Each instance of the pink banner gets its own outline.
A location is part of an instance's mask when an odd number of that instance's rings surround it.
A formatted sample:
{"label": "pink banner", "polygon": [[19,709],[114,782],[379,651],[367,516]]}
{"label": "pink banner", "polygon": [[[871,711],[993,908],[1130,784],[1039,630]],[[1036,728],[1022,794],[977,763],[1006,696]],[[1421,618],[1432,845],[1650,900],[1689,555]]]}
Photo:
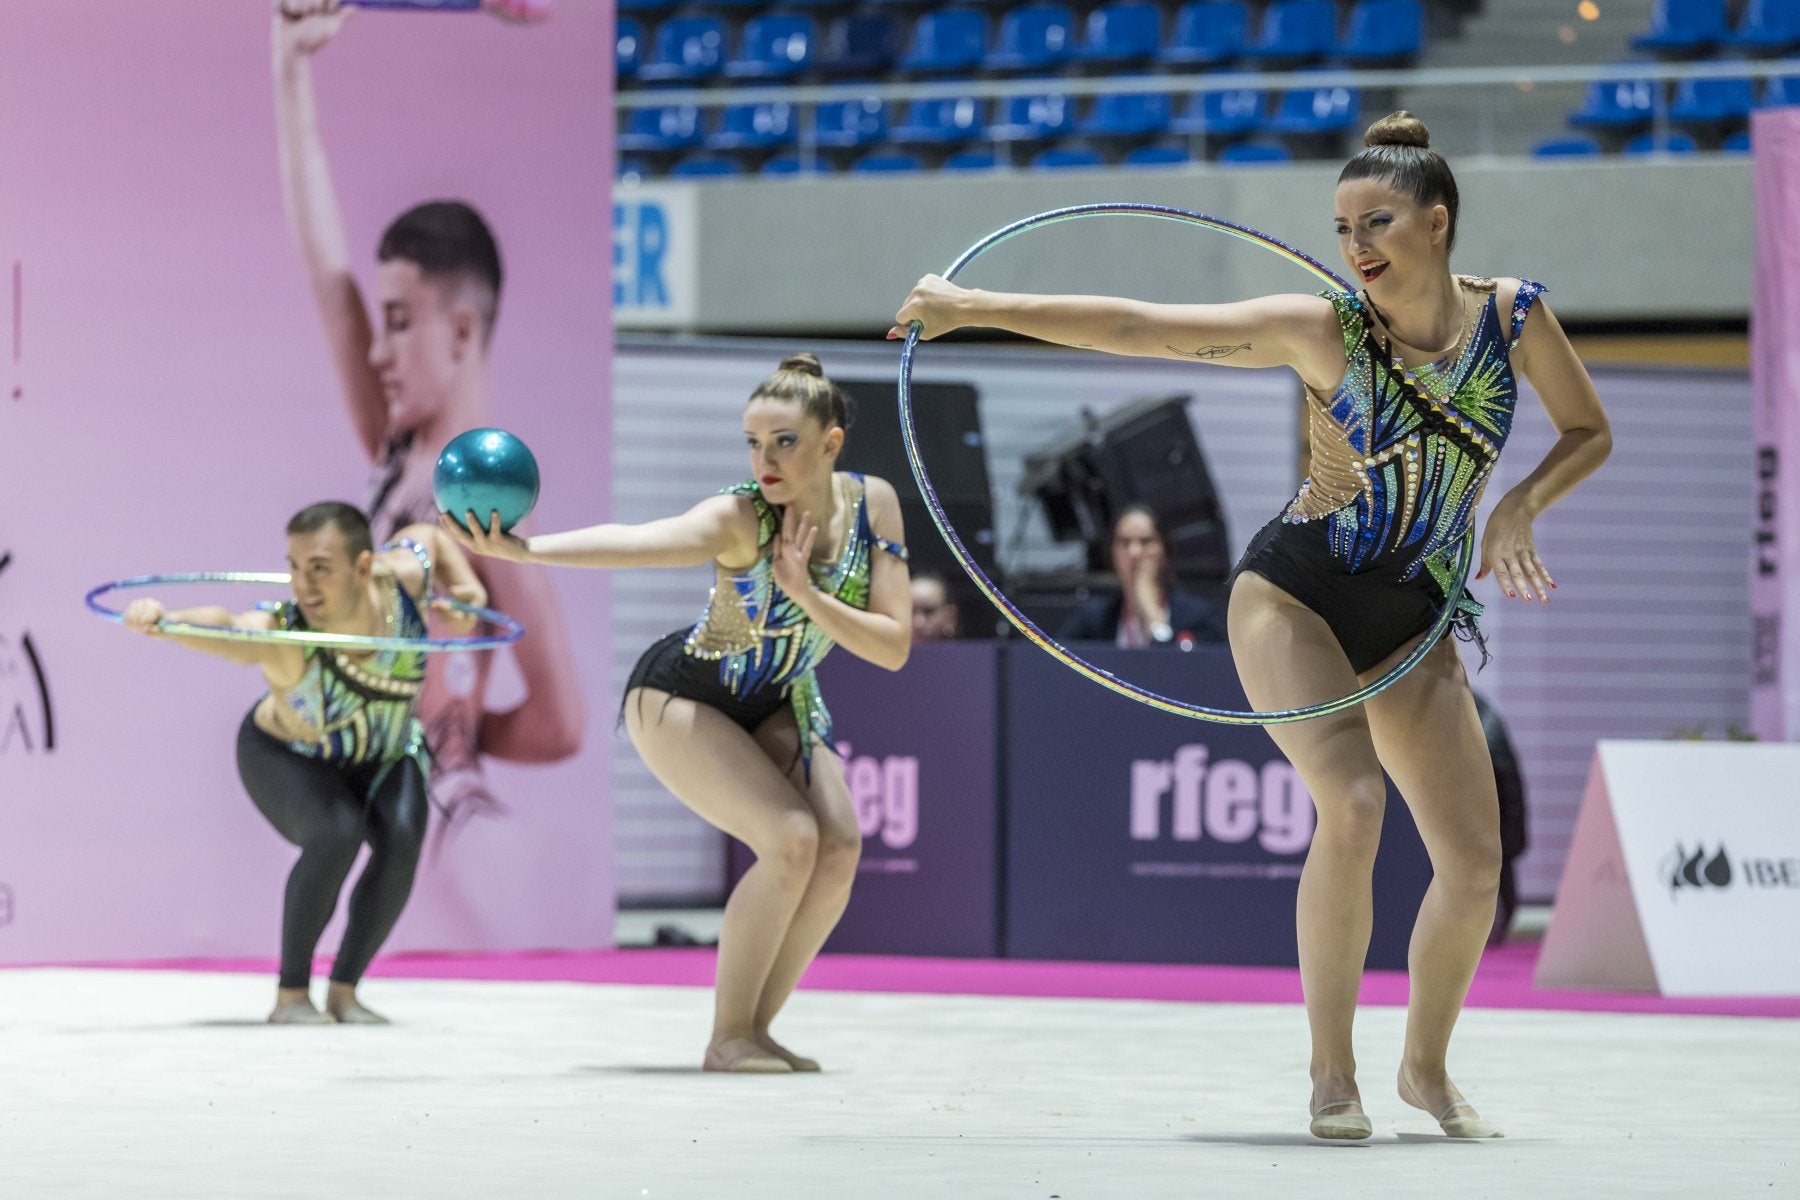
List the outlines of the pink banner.
{"label": "pink banner", "polygon": [[1756,446],[1756,493],[1750,587],[1752,630],[1751,728],[1764,740],[1800,739],[1800,202],[1800,108],[1758,111],[1752,118],[1757,254],[1751,329],[1751,370]]}
{"label": "pink banner", "polygon": [[[611,5],[565,2],[542,24],[515,26],[483,14],[358,12],[309,58],[311,87],[282,94],[271,3],[7,0],[0,21],[0,288],[9,318],[0,339],[0,962],[274,952],[285,875],[296,853],[253,808],[235,773],[233,737],[263,685],[255,670],[130,635],[84,612],[81,594],[99,581],[148,572],[283,569],[287,517],[321,498],[368,504],[379,446],[365,420],[389,421],[424,392],[385,392],[366,351],[337,356],[299,246],[334,253],[300,209],[342,229],[342,252],[375,330],[385,323],[375,245],[391,220],[420,201],[461,198],[480,211],[497,239],[506,275],[484,373],[465,375],[445,408],[459,423],[510,427],[535,449],[545,477],[537,524],[560,528],[604,519],[610,421],[609,253]],[[434,784],[433,832],[411,901],[387,949],[514,949],[608,945],[612,912],[608,594],[600,573],[534,573],[490,587],[498,606],[528,612],[528,640],[485,666],[466,656],[435,658],[429,688],[442,758],[460,769]],[[316,127],[330,171],[293,174],[277,125]],[[430,494],[410,460],[392,496]],[[172,599],[243,606],[256,597],[228,591]]]}

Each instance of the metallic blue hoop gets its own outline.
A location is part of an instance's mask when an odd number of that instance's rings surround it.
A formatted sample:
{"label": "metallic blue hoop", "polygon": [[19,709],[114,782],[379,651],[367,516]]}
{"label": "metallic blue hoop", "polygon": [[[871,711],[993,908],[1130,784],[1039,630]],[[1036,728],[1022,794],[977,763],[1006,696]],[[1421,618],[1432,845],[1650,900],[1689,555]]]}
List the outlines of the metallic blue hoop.
{"label": "metallic blue hoop", "polygon": [[[1019,610],[982,571],[950,524],[919,452],[911,400],[911,376],[922,325],[913,321],[901,351],[898,382],[899,413],[906,455],[936,528],[971,581],[1017,630],[1060,662],[1096,684],[1167,713],[1221,724],[1263,725],[1294,723],[1354,708],[1393,685],[1422,661],[1450,628],[1473,561],[1473,527],[1461,539],[1454,576],[1437,619],[1406,657],[1375,681],[1337,700],[1303,707],[1259,712],[1219,709],[1173,699],[1137,686],[1084,660],[1055,641]],[[1347,283],[1308,255],[1256,230],[1210,216],[1162,206],[1123,202],[1077,206],[1048,211],[1007,225],[967,248],[941,276],[948,282],[985,251],[1024,232],[1065,221],[1097,216],[1131,216],[1173,221],[1226,233],[1281,255],[1340,291],[1353,291]]]}
{"label": "metallic blue hoop", "polygon": [[[494,649],[517,642],[526,632],[517,620],[499,611],[470,605],[450,597],[432,596],[499,629],[494,635],[441,638],[411,638],[341,634],[322,631],[253,630],[162,620],[157,629],[168,635],[248,642],[285,643],[359,651],[394,650],[435,653]],[[112,591],[156,586],[206,583],[288,585],[291,577],[286,573],[236,572],[201,572],[136,576],[106,583],[87,591],[83,601],[91,612],[116,623],[123,623],[124,613],[101,605],[99,598]]]}

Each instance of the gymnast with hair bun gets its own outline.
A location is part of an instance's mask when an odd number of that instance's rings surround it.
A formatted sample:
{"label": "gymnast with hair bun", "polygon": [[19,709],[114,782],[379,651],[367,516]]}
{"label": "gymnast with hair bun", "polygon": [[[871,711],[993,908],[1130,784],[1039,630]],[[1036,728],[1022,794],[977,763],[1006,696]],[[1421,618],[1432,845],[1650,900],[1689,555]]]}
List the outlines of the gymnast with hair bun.
{"label": "gymnast with hair bun", "polygon": [[749,846],[757,858],[726,903],[720,939],[712,1034],[702,1060],[705,1070],[764,1073],[819,1070],[819,1064],[782,1046],[769,1028],[844,911],[860,857],[861,835],[832,738],[832,724],[814,668],[835,643],[871,663],[898,671],[908,659],[912,634],[910,591],[898,497],[886,480],[834,470],[850,421],[847,398],[811,354],[795,354],[755,388],[743,412],[743,426],[754,476],[676,516],[637,525],[607,525],[524,538],[501,532],[498,513],[443,515],[441,527],[478,554],[552,565],[604,568],[713,565],[715,582],[700,621],[661,638],[641,656],[626,686],[622,712],[631,741],[655,776],[702,819]]}
{"label": "gymnast with hair bun", "polygon": [[[408,900],[427,827],[429,759],[416,707],[427,658],[423,650],[384,649],[367,652],[269,639],[223,640],[164,631],[163,621],[237,629],[425,639],[427,612],[433,611],[460,633],[472,628],[476,617],[430,595],[434,569],[443,592],[466,605],[485,606],[487,593],[459,549],[433,525],[411,525],[377,551],[365,515],[350,504],[325,502],[305,507],[287,523],[288,559],[293,597],[239,614],[213,606],[170,611],[154,598],[136,599],[123,612],[126,628],[261,669],[269,689],[244,719],[236,739],[239,774],[254,803],[281,835],[302,850],[285,884],[277,1000],[268,1020],[274,1024],[388,1023],[358,1000],[357,986]],[[366,842],[371,855],[351,895],[345,935],[330,977],[324,1012],[314,1006],[310,993],[312,958],[357,855]]]}
{"label": "gymnast with hair bun", "polygon": [[[1611,449],[1609,425],[1593,385],[1534,282],[1451,274],[1460,198],[1452,172],[1419,120],[1401,111],[1373,123],[1336,183],[1334,222],[1342,256],[1362,288],[1207,305],[1152,304],[1108,297],[1001,294],[961,288],[933,275],[920,280],[898,312],[891,339],[920,322],[922,339],[977,325],[1111,353],[1254,367],[1289,366],[1301,379],[1309,402],[1312,473],[1283,513],[1257,534],[1233,575],[1227,620],[1235,664],[1251,704],[1263,711],[1325,703],[1382,677],[1454,606],[1458,634],[1473,639],[1481,607],[1467,592],[1451,596],[1462,545],[1512,424],[1520,371],[1530,380],[1559,436],[1542,461],[1495,504],[1480,541],[1480,578],[1491,573],[1505,596],[1544,603],[1555,586],[1534,548],[1535,519],[1601,465]],[[1446,638],[1407,675],[1357,707],[1266,729],[1313,793],[1319,819],[1298,890],[1298,951],[1312,1041],[1310,1131],[1323,1139],[1363,1139],[1373,1133],[1358,1086],[1351,1031],[1372,923],[1372,877],[1385,799],[1384,768],[1411,808],[1435,872],[1414,925],[1408,960],[1412,990],[1396,1088],[1403,1102],[1430,1113],[1451,1138],[1501,1137],[1452,1083],[1446,1061],[1451,1035],[1493,919],[1502,858],[1495,783],[1474,701],[1455,646]]]}

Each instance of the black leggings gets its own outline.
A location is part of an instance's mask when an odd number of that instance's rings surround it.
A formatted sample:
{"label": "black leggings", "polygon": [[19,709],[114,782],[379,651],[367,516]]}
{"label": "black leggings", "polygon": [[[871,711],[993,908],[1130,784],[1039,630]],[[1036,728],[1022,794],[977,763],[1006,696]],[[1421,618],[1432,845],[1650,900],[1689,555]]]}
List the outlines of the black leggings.
{"label": "black leggings", "polygon": [[348,925],[330,977],[333,982],[357,984],[397,921],[409,897],[426,832],[429,805],[427,785],[416,762],[406,758],[391,765],[377,790],[373,786],[380,764],[340,767],[301,754],[257,727],[249,715],[239,730],[236,753],[240,776],[255,805],[283,837],[302,851],[287,880],[283,912],[280,987],[305,988],[310,982],[313,952],[335,909],[341,888],[364,841],[370,846],[370,858],[350,897]]}

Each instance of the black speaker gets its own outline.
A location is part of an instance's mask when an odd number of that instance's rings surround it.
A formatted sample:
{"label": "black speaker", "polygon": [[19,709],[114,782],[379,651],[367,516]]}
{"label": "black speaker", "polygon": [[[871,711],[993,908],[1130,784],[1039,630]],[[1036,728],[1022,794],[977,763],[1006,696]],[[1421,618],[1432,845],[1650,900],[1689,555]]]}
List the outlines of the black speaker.
{"label": "black speaker", "polygon": [[1151,506],[1163,526],[1171,567],[1184,584],[1219,584],[1232,567],[1229,540],[1214,485],[1186,410],[1187,395],[1136,400],[1101,418],[1087,417],[1086,426],[1027,456],[1021,489],[1039,497],[1056,540],[1079,540],[1086,545],[1090,569],[1109,569],[1111,525],[1120,511],[1136,502]]}
{"label": "black speaker", "polygon": [[[987,574],[997,577],[993,508],[984,442],[980,427],[978,391],[967,384],[913,383],[912,388],[916,430],[921,452],[948,520],[970,554]],[[979,597],[936,530],[905,455],[898,415],[897,388],[895,381],[838,380],[853,404],[851,428],[838,464],[840,469],[876,475],[891,482],[899,496],[912,568],[941,574],[966,618]]]}

